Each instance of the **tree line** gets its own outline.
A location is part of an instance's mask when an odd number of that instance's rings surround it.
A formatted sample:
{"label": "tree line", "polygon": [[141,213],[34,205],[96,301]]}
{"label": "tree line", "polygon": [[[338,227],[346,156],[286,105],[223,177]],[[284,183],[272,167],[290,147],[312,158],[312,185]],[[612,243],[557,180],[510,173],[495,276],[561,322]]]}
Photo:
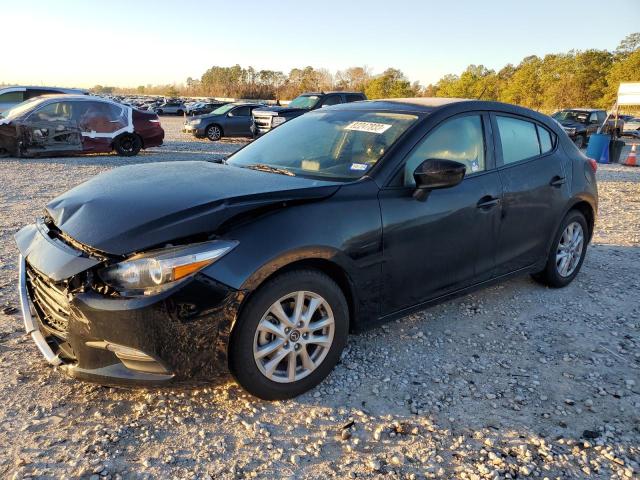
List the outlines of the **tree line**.
{"label": "tree line", "polygon": [[230,67],[212,66],[199,79],[189,78],[181,85],[142,85],[134,89],[116,89],[112,87],[97,86],[93,89],[99,93],[133,93],[178,96],[202,96],[253,99],[291,99],[305,91],[349,90],[362,91],[371,99],[421,96],[470,98],[508,102],[543,111],[548,111],[568,107],[596,107],[609,108],[614,104],[619,83],[623,81],[640,81],[640,33],[633,33],[624,39],[615,51],[591,50],[526,57],[517,65],[509,64],[497,71],[481,65],[470,65],[460,74],[447,74],[436,83],[425,86],[410,81],[399,69],[390,68],[375,76],[367,66],[357,66],[338,71],[334,74],[323,68],[317,69],[310,66],[292,69],[288,74],[272,70],[257,70],[252,67],[245,68],[238,65]]}

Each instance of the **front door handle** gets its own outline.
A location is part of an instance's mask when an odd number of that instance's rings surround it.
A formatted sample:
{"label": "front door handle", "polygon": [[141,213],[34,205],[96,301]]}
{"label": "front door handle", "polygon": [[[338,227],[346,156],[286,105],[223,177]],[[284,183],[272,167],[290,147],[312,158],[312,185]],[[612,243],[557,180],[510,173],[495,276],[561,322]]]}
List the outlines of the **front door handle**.
{"label": "front door handle", "polygon": [[488,195],[483,197],[479,200],[476,207],[484,210],[487,210],[499,205],[500,201],[500,199],[501,198]]}
{"label": "front door handle", "polygon": [[554,176],[550,182],[550,186],[555,187],[560,187],[564,184],[566,183],[566,177],[560,176]]}

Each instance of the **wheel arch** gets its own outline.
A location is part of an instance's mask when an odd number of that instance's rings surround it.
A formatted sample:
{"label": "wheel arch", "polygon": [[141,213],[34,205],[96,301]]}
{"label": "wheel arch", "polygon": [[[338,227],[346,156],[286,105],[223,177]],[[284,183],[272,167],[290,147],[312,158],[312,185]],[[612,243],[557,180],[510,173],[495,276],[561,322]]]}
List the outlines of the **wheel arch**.
{"label": "wheel arch", "polygon": [[588,201],[584,200],[578,200],[572,204],[565,214],[572,210],[576,210],[582,213],[586,219],[589,230],[588,235],[588,242],[590,242],[592,238],[595,226],[595,209]]}
{"label": "wheel arch", "polygon": [[354,325],[357,314],[357,299],[355,286],[351,278],[345,269],[337,263],[329,259],[320,257],[310,257],[297,259],[284,264],[278,265],[276,269],[271,269],[267,275],[255,275],[254,278],[247,282],[251,286],[246,289],[247,293],[242,300],[230,329],[232,333],[238,318],[242,315],[244,309],[254,293],[258,291],[264,284],[275,277],[291,271],[308,269],[322,272],[334,281],[340,288],[347,302],[349,313],[349,330],[351,331]]}

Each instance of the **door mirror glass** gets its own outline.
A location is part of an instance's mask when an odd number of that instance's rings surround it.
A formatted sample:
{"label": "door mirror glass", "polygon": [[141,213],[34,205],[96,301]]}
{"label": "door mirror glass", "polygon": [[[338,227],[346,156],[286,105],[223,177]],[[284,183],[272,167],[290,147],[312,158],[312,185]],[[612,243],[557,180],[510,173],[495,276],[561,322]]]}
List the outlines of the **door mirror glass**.
{"label": "door mirror glass", "polygon": [[422,197],[427,192],[434,189],[448,188],[458,185],[464,178],[466,171],[466,166],[459,162],[451,160],[439,159],[428,159],[421,163],[415,170],[413,174],[416,186],[416,192],[422,192],[418,196]]}

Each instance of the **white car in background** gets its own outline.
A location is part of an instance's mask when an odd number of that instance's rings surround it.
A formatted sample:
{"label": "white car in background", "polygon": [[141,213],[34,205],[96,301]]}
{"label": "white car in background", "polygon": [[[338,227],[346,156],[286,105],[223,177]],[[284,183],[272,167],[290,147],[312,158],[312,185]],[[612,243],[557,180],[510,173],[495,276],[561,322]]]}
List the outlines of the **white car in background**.
{"label": "white car in background", "polygon": [[43,95],[52,94],[66,94],[87,95],[89,94],[88,90],[53,87],[23,86],[14,86],[10,87],[0,88],[0,113],[5,111],[24,101]]}

